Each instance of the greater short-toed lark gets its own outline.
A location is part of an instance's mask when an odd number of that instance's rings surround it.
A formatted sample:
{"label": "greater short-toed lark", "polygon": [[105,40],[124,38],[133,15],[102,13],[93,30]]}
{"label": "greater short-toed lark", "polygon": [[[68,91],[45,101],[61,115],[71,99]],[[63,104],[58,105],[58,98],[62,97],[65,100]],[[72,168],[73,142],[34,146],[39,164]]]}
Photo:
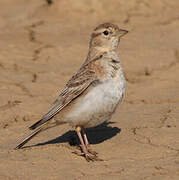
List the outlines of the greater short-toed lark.
{"label": "greater short-toed lark", "polygon": [[121,67],[120,58],[117,52],[118,45],[121,37],[127,33],[128,31],[121,29],[116,25],[109,23],[104,23],[95,28],[92,34],[89,48],[89,52],[86,60],[81,67],[72,77],[67,83],[65,87],[57,99],[56,99],[48,113],[43,116],[41,120],[32,125],[29,129],[35,130],[17,146],[16,149],[19,149],[33,137],[40,132],[49,128],[66,123],[68,123],[77,129],[76,131],[81,143],[81,147],[82,153],[81,153],[88,161],[93,160],[98,160],[96,152],[92,151],[89,145],[87,137],[84,129],[89,127],[93,127],[98,125],[104,122],[109,120],[119,104],[122,99],[125,92],[125,78]]}

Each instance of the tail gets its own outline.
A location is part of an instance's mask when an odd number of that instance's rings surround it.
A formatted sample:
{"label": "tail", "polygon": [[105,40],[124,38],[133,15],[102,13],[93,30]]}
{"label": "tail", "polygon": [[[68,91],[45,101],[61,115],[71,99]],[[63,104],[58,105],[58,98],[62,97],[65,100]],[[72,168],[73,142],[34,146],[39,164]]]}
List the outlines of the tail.
{"label": "tail", "polygon": [[35,129],[39,126],[44,123],[43,120],[43,119],[40,120],[36,122],[36,123],[29,127],[30,130],[34,130]]}
{"label": "tail", "polygon": [[16,150],[21,148],[30,140],[39,133],[43,130],[43,127],[41,127],[39,128],[33,132],[28,136],[19,144],[17,145],[19,146],[15,147]]}

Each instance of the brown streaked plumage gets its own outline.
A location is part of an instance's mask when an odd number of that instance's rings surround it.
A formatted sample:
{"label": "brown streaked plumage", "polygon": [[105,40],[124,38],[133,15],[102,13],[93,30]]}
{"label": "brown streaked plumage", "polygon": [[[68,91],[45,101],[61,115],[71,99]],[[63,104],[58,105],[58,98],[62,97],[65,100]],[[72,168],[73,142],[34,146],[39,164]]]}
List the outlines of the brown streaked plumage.
{"label": "brown streaked plumage", "polygon": [[[84,128],[88,127],[92,127],[97,125],[105,121],[110,119],[122,98],[125,91],[125,79],[122,70],[119,57],[116,51],[118,46],[120,37],[121,37],[128,32],[120,29],[117,25],[109,23],[104,23],[95,28],[91,36],[89,51],[88,55],[86,60],[79,70],[72,77],[67,83],[64,89],[55,101],[52,106],[50,110],[38,121],[28,128],[35,131],[22,141],[16,148],[17,149],[21,148],[21,147],[37,134],[42,131],[60,124],[67,123],[75,127],[79,138],[82,145],[82,154],[88,161],[92,160],[99,160],[95,152],[90,149],[87,137]],[[83,139],[81,133],[82,131]]]}
{"label": "brown streaked plumage", "polygon": [[120,30],[118,26],[114,24],[108,22],[106,23],[101,24],[94,29],[94,31],[97,31],[99,29],[103,29],[104,28],[105,29],[112,28],[116,31],[119,31]]}

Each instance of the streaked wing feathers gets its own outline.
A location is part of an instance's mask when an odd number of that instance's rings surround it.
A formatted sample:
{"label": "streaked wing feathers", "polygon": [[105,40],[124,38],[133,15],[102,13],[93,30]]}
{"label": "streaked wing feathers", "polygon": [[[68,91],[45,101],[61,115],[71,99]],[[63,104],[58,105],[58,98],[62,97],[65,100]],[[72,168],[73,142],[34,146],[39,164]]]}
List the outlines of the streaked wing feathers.
{"label": "streaked wing feathers", "polygon": [[55,115],[63,108],[67,105],[75,98],[78,96],[89,87],[92,82],[96,80],[96,76],[94,71],[89,67],[89,62],[88,64],[84,64],[76,74],[70,79],[66,85],[66,86],[59,96],[55,101],[53,104],[52,108],[50,109],[48,113],[43,116],[42,119],[37,122],[30,127],[28,128],[30,129],[34,129],[38,127],[43,124],[49,120]]}

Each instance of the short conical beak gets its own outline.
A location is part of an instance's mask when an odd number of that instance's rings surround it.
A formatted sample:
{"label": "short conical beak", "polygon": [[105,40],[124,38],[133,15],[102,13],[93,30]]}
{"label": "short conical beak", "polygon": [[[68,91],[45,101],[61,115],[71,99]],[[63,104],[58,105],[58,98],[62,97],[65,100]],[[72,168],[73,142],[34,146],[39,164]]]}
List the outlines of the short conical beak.
{"label": "short conical beak", "polygon": [[120,38],[129,32],[126,30],[120,29],[118,32],[118,37]]}

